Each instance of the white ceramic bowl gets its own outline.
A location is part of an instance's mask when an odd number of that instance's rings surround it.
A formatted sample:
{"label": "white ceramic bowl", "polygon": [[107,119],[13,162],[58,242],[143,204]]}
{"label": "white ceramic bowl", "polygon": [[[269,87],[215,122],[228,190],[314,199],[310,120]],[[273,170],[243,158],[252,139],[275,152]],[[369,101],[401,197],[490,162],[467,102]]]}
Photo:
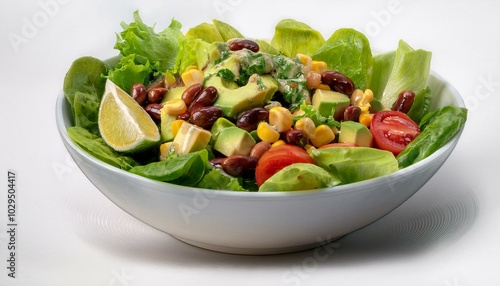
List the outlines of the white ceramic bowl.
{"label": "white ceramic bowl", "polygon": [[[240,254],[273,254],[297,251],[316,247],[368,225],[392,211],[419,190],[438,170],[448,158],[458,141],[462,130],[447,144],[429,157],[409,167],[389,175],[361,182],[325,189],[310,191],[264,193],[251,193],[209,190],[186,187],[155,181],[124,171],[102,162],[86,153],[71,141],[66,132],[72,121],[70,107],[62,92],[57,99],[56,112],[57,127],[63,142],[75,162],[92,183],[108,198],[123,210],[145,223],[189,244],[216,251]],[[430,85],[436,99],[433,103],[433,107],[452,105],[465,106],[458,92],[441,78],[433,74],[430,79]]]}

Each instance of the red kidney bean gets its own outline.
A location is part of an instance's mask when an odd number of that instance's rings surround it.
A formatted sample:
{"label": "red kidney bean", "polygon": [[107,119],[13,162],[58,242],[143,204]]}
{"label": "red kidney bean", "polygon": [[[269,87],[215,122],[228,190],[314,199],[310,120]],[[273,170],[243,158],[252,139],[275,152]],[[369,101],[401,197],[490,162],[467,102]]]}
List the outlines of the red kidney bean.
{"label": "red kidney bean", "polygon": [[133,99],[140,105],[143,106],[146,104],[148,95],[147,94],[147,90],[145,86],[141,83],[135,83],[131,88],[130,94]]}
{"label": "red kidney bean", "polygon": [[200,92],[188,107],[188,111],[193,112],[202,107],[210,106],[214,104],[217,98],[217,90],[216,88],[212,86],[208,86]]}
{"label": "red kidney bean", "polygon": [[181,98],[184,102],[185,102],[186,106],[190,106],[194,100],[202,90],[203,89],[203,85],[199,83],[195,84],[193,84],[190,86],[182,93]]}
{"label": "red kidney bean", "polygon": [[205,129],[210,129],[213,124],[218,118],[222,117],[222,111],[220,108],[212,106],[204,106],[197,109],[193,112],[191,112],[190,118],[190,122],[196,125]]}
{"label": "red kidney bean", "polygon": [[222,162],[227,158],[225,157],[223,158],[214,158],[209,160],[210,164],[214,167],[221,167]]}
{"label": "red kidney bean", "polygon": [[326,71],[322,74],[321,79],[322,83],[326,84],[327,85],[332,89],[350,96],[353,93],[354,89],[354,84],[352,80],[348,77],[338,72],[332,71]]}
{"label": "red kidney bean", "polygon": [[238,39],[230,42],[228,46],[231,51],[236,51],[241,50],[245,48],[254,52],[258,52],[259,50],[259,45],[254,41],[247,39]]}
{"label": "red kidney bean", "polygon": [[161,102],[164,96],[168,91],[168,89],[161,87],[155,87],[157,88],[153,88],[148,91],[148,102],[151,103],[157,103]]}
{"label": "red kidney bean", "polygon": [[244,176],[249,175],[255,172],[255,170],[258,160],[257,158],[249,156],[237,155],[233,155],[224,159],[221,164],[222,169],[227,173],[232,176]]}
{"label": "red kidney bean", "polygon": [[269,116],[269,110],[265,108],[259,107],[255,108],[253,108],[245,111],[241,113],[238,117],[236,121],[236,124],[238,127],[250,132],[257,129],[259,122],[263,121],[267,121]]}
{"label": "red kidney bean", "polygon": [[413,104],[415,96],[414,92],[410,90],[404,90],[399,93],[397,101],[396,101],[392,107],[393,112],[394,111],[399,111],[404,113],[408,113],[408,112],[411,108]]}
{"label": "red kidney bean", "polygon": [[150,103],[144,107],[146,111],[151,117],[157,123],[161,121],[161,110],[163,106],[162,104],[158,103]]}
{"label": "red kidney bean", "polygon": [[177,118],[178,119],[186,121],[189,121],[191,114],[191,113],[187,111],[183,113],[178,115]]}
{"label": "red kidney bean", "polygon": [[272,146],[272,144],[268,142],[264,141],[259,141],[261,142],[256,143],[256,145],[251,149],[250,154],[251,157],[256,157],[254,158],[260,159],[260,158],[265,151],[269,150]]}
{"label": "red kidney bean", "polygon": [[285,141],[289,144],[295,145],[300,147],[304,147],[309,141],[309,139],[305,131],[301,130],[289,129],[285,134]]}
{"label": "red kidney bean", "polygon": [[353,105],[349,105],[344,111],[343,118],[344,121],[359,121],[359,117],[361,113],[361,108],[357,106]]}

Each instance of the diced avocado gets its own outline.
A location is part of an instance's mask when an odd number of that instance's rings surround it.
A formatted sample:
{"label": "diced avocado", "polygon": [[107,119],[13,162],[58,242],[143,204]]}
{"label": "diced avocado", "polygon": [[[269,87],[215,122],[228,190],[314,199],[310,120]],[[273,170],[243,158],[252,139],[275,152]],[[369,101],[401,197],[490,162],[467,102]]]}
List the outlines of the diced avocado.
{"label": "diced avocado", "polygon": [[160,132],[161,136],[161,143],[169,141],[173,141],[174,137],[172,130],[172,122],[174,122],[177,118],[177,116],[168,114],[163,109],[160,110],[161,114]]}
{"label": "diced avocado", "polygon": [[204,72],[205,76],[215,75],[216,74],[222,70],[227,70],[231,72],[234,76],[233,80],[238,79],[240,75],[240,63],[238,57],[234,55],[232,55],[232,56],[209,69]]}
{"label": "diced avocado", "polygon": [[256,107],[261,107],[271,100],[272,97],[278,89],[278,84],[271,75],[255,75],[255,79],[248,81],[247,85],[238,88],[235,83],[231,81],[225,80],[220,77],[212,75],[205,83],[205,86],[214,86],[218,92],[218,96],[214,106],[218,107],[221,109],[224,116],[230,118],[235,118],[243,111]]}
{"label": "diced avocado", "polygon": [[181,154],[186,154],[192,152],[199,151],[203,149],[207,146],[209,142],[211,137],[211,133],[204,129],[193,124],[187,122],[183,122],[178,131],[174,139],[173,144],[174,149],[176,153]]}
{"label": "diced avocado", "polygon": [[211,142],[213,146],[213,144],[217,138],[221,130],[222,130],[229,127],[236,127],[236,125],[234,123],[227,119],[223,117],[221,117],[217,119],[212,126],[211,131]]}
{"label": "diced avocado", "polygon": [[165,103],[165,102],[170,100],[177,99],[181,98],[183,93],[187,88],[186,86],[179,86],[177,87],[171,88],[164,96],[161,102],[161,103]]}
{"label": "diced avocado", "polygon": [[317,89],[312,97],[312,104],[315,109],[323,116],[327,117],[333,114],[335,119],[341,118],[346,108],[350,103],[350,100],[348,96],[339,92],[329,90],[325,90]]}
{"label": "diced avocado", "polygon": [[355,144],[360,147],[372,147],[372,135],[369,129],[364,125],[358,122],[352,121],[342,121],[340,128],[339,143],[351,143]]}
{"label": "diced avocado", "polygon": [[255,146],[256,142],[252,136],[246,131],[235,126],[225,128],[220,131],[214,144],[214,149],[222,154],[226,156],[237,155],[249,155],[251,150]]}

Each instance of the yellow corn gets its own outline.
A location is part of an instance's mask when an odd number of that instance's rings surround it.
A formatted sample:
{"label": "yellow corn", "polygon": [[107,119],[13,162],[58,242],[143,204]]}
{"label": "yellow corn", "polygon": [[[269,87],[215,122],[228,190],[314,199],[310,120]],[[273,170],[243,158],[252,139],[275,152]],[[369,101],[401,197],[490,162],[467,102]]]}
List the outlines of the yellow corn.
{"label": "yellow corn", "polygon": [[361,108],[361,113],[368,113],[371,106],[371,104],[370,104],[373,99],[373,94],[372,90],[368,89],[367,88],[364,92],[358,89],[356,89],[351,96],[351,103]]}
{"label": "yellow corn", "polygon": [[319,84],[316,88],[316,89],[327,90],[331,90],[330,86],[329,86],[325,84]]}
{"label": "yellow corn", "polygon": [[178,120],[175,120],[171,123],[172,133],[174,137],[176,136],[181,126],[185,121],[180,119],[176,119]]}
{"label": "yellow corn", "polygon": [[194,68],[188,68],[183,74],[182,72],[181,78],[185,86],[189,87],[193,84],[199,83],[202,84],[204,79],[203,74],[201,71],[196,68],[192,67]]}
{"label": "yellow corn", "polygon": [[178,115],[183,113],[187,111],[187,107],[183,99],[178,98],[178,99],[169,100],[164,103],[163,108],[166,114],[173,115]]}
{"label": "yellow corn", "polygon": [[259,138],[263,141],[271,143],[273,143],[279,140],[280,136],[279,132],[278,132],[271,126],[267,123],[267,122],[263,121],[258,124],[257,130],[257,134]]}
{"label": "yellow corn", "polygon": [[320,74],[322,74],[324,72],[328,69],[326,62],[322,61],[312,61],[311,64],[311,70],[316,72]]}
{"label": "yellow corn", "polygon": [[304,147],[304,148],[306,151],[306,152],[310,153],[310,152],[314,146],[310,144],[306,144]]}
{"label": "yellow corn", "polygon": [[169,155],[172,150],[172,142],[166,142],[162,144],[161,144],[159,148],[160,150],[159,158],[161,161],[166,160],[167,156]]}
{"label": "yellow corn", "polygon": [[279,140],[275,142],[271,145],[271,147],[275,147],[277,146],[286,144],[287,143],[283,140]]}
{"label": "yellow corn", "polygon": [[287,108],[283,107],[274,107],[270,109],[269,114],[269,124],[274,127],[274,129],[278,132],[283,132],[289,130],[292,126],[293,122],[293,118],[292,114]]}
{"label": "yellow corn", "polygon": [[331,142],[335,139],[335,135],[332,129],[328,126],[324,124],[320,125],[316,128],[314,137],[310,139],[312,144],[316,147],[319,147],[323,145],[327,144]]}
{"label": "yellow corn", "polygon": [[363,95],[363,91],[359,89],[355,89],[352,94],[350,98],[351,104],[357,106],[360,100],[362,99]]}
{"label": "yellow corn", "polygon": [[312,58],[310,56],[303,54],[297,54],[297,57],[301,63],[305,66],[310,66],[312,63]]}
{"label": "yellow corn", "polygon": [[177,81],[176,77],[174,75],[167,73],[166,75],[165,73],[164,81],[165,85],[167,88],[175,85]]}
{"label": "yellow corn", "polygon": [[309,138],[310,138],[314,137],[316,129],[315,123],[314,123],[312,119],[308,117],[306,117],[299,119],[295,124],[295,126],[294,126],[296,130],[301,130],[305,132],[308,137]]}
{"label": "yellow corn", "polygon": [[359,117],[359,123],[360,123],[368,127],[370,126],[372,118],[373,115],[368,113],[361,113]]}

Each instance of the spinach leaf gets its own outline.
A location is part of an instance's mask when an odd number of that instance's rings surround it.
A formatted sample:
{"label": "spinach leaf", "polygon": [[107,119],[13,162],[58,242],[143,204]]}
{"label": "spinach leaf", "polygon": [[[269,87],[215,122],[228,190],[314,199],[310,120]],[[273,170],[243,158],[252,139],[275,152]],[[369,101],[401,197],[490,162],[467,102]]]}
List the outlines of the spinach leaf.
{"label": "spinach leaf", "polygon": [[[208,161],[208,153],[205,149],[197,152],[189,153],[185,155],[173,157],[163,161],[153,162],[146,165],[136,166],[128,171],[132,173],[137,174],[152,179],[167,182],[172,182],[183,185],[195,185],[200,180],[204,173],[206,166],[205,162]],[[189,179],[187,178],[191,175],[196,178]],[[197,174],[193,173],[197,171]]]}
{"label": "spinach leaf", "polygon": [[286,19],[279,21],[275,28],[275,33],[271,41],[271,45],[273,46],[283,54],[293,59],[299,53],[310,55],[322,45],[325,41],[321,34],[306,24],[292,19]]}
{"label": "spinach leaf", "polygon": [[102,97],[106,79],[101,76],[106,75],[108,71],[107,65],[102,61],[92,57],[86,56],[78,58],[74,61],[65,76],[63,86],[63,91],[67,100],[71,107],[74,117],[75,115],[75,94],[79,92],[95,96],[95,100],[99,102]]}
{"label": "spinach leaf", "polygon": [[423,117],[419,126],[422,131],[397,157],[399,168],[404,168],[413,164],[427,157],[446,144],[462,127],[464,125],[467,118],[467,109],[454,106],[447,106],[436,110]]}
{"label": "spinach leaf", "polygon": [[369,42],[364,34],[352,28],[341,28],[334,32],[330,38],[317,50],[311,56],[314,60],[325,61],[330,69],[341,73],[348,77],[354,82],[355,88],[364,90],[370,84],[372,73],[372,67],[373,63],[372,54]]}
{"label": "spinach leaf", "polygon": [[248,191],[241,186],[239,181],[237,178],[231,177],[222,173],[219,169],[214,168],[209,172],[208,172],[198,184],[197,187],[202,188],[218,190],[244,191]]}
{"label": "spinach leaf", "polygon": [[67,132],[70,139],[78,145],[84,150],[89,153],[93,156],[102,161],[119,168],[126,170],[130,169],[138,163],[130,157],[120,154],[115,151],[110,147],[98,136],[81,127],[76,127],[74,126],[67,128]]}
{"label": "spinach leaf", "polygon": [[100,100],[97,95],[80,92],[76,92],[74,96],[74,104],[73,102],[74,110],[74,124],[78,127],[82,127],[86,129],[91,133],[97,135],[99,134],[98,121],[98,115]]}

